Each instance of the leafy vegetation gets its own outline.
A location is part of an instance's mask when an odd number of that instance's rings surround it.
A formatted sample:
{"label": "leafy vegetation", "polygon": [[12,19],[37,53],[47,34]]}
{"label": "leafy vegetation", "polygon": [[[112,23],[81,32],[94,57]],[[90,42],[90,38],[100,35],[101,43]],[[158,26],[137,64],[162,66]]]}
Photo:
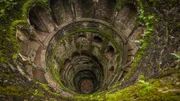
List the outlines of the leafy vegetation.
{"label": "leafy vegetation", "polygon": [[[0,63],[9,61],[11,59],[16,59],[17,57],[16,52],[20,51],[18,42],[15,36],[15,29],[17,26],[17,24],[23,23],[27,24],[27,17],[29,8],[34,4],[39,3],[43,4],[47,2],[47,0],[19,0],[21,1],[15,0],[1,0],[0,3],[0,58]],[[113,101],[126,100],[136,100],[140,101],[151,100],[172,100],[177,101],[180,99],[179,96],[179,92],[173,89],[173,85],[178,85],[177,81],[175,84],[173,83],[176,81],[168,82],[163,82],[161,81],[166,80],[168,78],[163,79],[159,78],[160,79],[155,79],[149,82],[143,79],[144,80],[141,79],[136,83],[132,86],[131,86],[112,94],[113,93],[104,92],[96,94],[84,95],[74,97],[71,99],[78,100],[103,100],[110,101],[115,100]],[[140,50],[136,56],[135,59],[133,66],[133,70],[126,76],[126,79],[131,76],[138,66],[139,63],[144,53],[148,46],[148,43],[151,42],[152,35],[154,30],[154,24],[158,22],[158,17],[153,13],[148,10],[147,11],[147,6],[149,6],[144,3],[146,1],[141,0],[137,0],[137,4],[138,3],[140,7],[139,14],[140,12],[139,19],[140,20],[145,24],[146,30],[143,34],[144,39],[138,40],[135,41],[142,44],[142,45]],[[32,95],[44,97],[43,92],[33,88],[31,89],[25,87],[15,86],[0,86],[0,94],[4,94],[8,96],[24,96],[29,95],[26,93],[31,93]],[[60,94],[54,93],[49,89],[47,85],[43,84],[39,84],[47,93],[53,96],[61,96]],[[124,2],[124,0],[117,0],[117,4],[116,9],[120,9]],[[14,76],[11,74],[9,75],[4,73],[0,73],[0,77],[4,77],[11,78]],[[152,5],[155,6],[159,0],[149,0]],[[179,61],[180,59],[180,55],[179,55],[175,53],[171,53],[171,55],[175,56]],[[179,77],[179,71],[176,75]],[[173,76],[172,74],[169,78]],[[179,91],[179,86],[177,87]],[[177,0],[173,0],[171,1],[175,1]]]}
{"label": "leafy vegetation", "polygon": [[175,53],[171,53],[171,55],[175,56],[179,61],[180,59],[180,55],[179,55]]}
{"label": "leafy vegetation", "polygon": [[154,31],[154,25],[158,22],[158,18],[154,16],[156,15],[155,14],[150,12],[149,9],[146,9],[151,7],[145,7],[148,5],[144,3],[145,1],[140,0],[136,0],[140,7],[139,14],[140,12],[139,17],[139,21],[143,22],[144,23],[144,27],[146,28],[145,32],[142,34],[143,38],[144,39],[136,40],[134,41],[137,43],[141,43],[141,45],[139,51],[136,53],[134,63],[133,61],[133,65],[131,71],[126,75],[124,80],[125,80],[131,76],[132,76],[133,72],[134,73],[138,66],[140,61],[142,58],[146,49],[148,48],[149,44],[150,43],[152,39],[152,35]]}
{"label": "leafy vegetation", "polygon": [[17,2],[13,0],[1,0],[0,3],[0,4],[4,5],[0,7],[0,17],[1,17],[5,16],[5,12],[12,9],[16,4],[17,6]]}
{"label": "leafy vegetation", "polygon": [[18,40],[17,41],[16,36],[15,32],[18,24],[28,24],[27,19],[28,11],[31,6],[36,3],[37,4],[42,4],[45,8],[47,4],[47,2],[48,0],[13,0],[1,0],[0,3],[0,44],[1,42],[0,49],[0,63],[7,62],[10,60],[15,59],[16,59],[17,55],[16,55],[20,50],[20,48]]}
{"label": "leafy vegetation", "polygon": [[29,95],[40,96],[42,97],[43,96],[43,92],[40,91],[36,89],[35,90],[31,88],[18,86],[14,85],[15,86],[12,85],[10,86],[4,86],[6,87],[0,86],[0,94],[1,94],[9,96],[21,96],[25,97]]}

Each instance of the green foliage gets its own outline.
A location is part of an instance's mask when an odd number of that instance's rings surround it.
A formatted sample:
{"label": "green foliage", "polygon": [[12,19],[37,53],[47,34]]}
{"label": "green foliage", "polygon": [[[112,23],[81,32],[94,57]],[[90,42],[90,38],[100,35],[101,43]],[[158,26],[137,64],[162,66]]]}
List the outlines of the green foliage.
{"label": "green foliage", "polygon": [[33,95],[37,97],[37,96],[41,96],[42,97],[43,96],[43,92],[40,91],[36,89],[35,90],[31,88],[18,86],[16,85],[13,85],[9,86],[4,86],[6,87],[0,86],[0,94],[3,95],[10,96],[14,96],[19,97],[17,96],[26,97],[30,95]]}
{"label": "green foliage", "polygon": [[138,81],[142,84],[140,84],[143,89],[140,89],[138,95],[138,96],[142,97],[140,96],[145,96],[146,95],[150,92],[152,91],[152,86],[148,83],[150,82],[145,82],[144,80],[140,80]]}
{"label": "green foliage", "polygon": [[21,14],[20,16],[21,11],[20,8],[16,9],[21,5],[21,2],[17,2],[17,0],[1,0],[0,3],[0,13],[1,11],[0,16],[0,44],[1,42],[0,51],[0,63],[4,62],[8,62],[7,61],[14,58],[15,60],[15,55],[13,54],[15,54],[19,51],[19,47],[18,43],[16,39],[15,32],[15,30],[11,30],[10,27],[12,22],[19,18],[20,18]]}
{"label": "green foliage", "polygon": [[[0,51],[0,63],[8,61],[11,58],[16,59],[17,57],[17,53],[19,49],[18,43],[15,36],[15,29],[18,24],[23,23],[27,23],[26,19],[28,14],[29,8],[38,3],[43,5],[47,5],[46,4],[48,0],[19,0],[21,1],[15,0],[1,0],[0,3],[0,44],[1,42]],[[140,81],[136,83],[132,86],[131,86],[112,94],[105,92],[87,95],[82,95],[77,97],[73,97],[72,99],[79,100],[84,100],[88,101],[90,100],[94,100],[103,101],[101,100],[112,101],[127,100],[129,101],[138,99],[142,101],[153,99],[158,100],[179,100],[179,93],[162,93],[157,89],[162,89],[164,86],[168,88],[169,87],[170,88],[173,82],[169,82],[163,85],[160,81],[161,80],[156,80],[155,79],[153,83],[147,82],[143,80],[138,80]],[[136,56],[135,59],[133,66],[134,67],[132,70],[126,77],[127,78],[135,71],[138,64],[144,54],[144,50],[148,47],[148,44],[151,40],[151,36],[153,32],[154,28],[154,24],[158,21],[155,15],[146,9],[147,8],[148,8],[146,4],[144,4],[142,0],[137,0],[138,3],[140,7],[139,14],[140,12],[139,19],[145,23],[146,30],[144,34],[143,32],[144,39],[140,40],[136,40],[136,42],[141,43],[142,43],[140,50]],[[40,96],[44,96],[42,92],[37,89],[25,87],[21,87],[16,85],[17,86],[0,86],[0,95],[15,96],[24,96],[24,97],[28,95]],[[44,84],[38,83],[47,93],[55,97],[60,96],[62,95],[55,93],[50,90],[48,86]],[[116,7],[118,11],[122,6],[124,4],[125,0],[117,0]],[[0,77],[9,78],[13,77],[14,76],[10,74],[0,73]],[[158,0],[149,0],[153,5],[154,6],[156,5]],[[180,55],[179,55],[175,53],[171,53],[171,55],[175,56],[176,58],[180,59]],[[106,38],[112,39],[112,37],[107,34]],[[88,31],[84,29],[80,31]],[[171,0],[174,1],[178,1],[176,0]],[[102,33],[106,33],[108,32],[104,32]]]}
{"label": "green foliage", "polygon": [[35,5],[39,5],[45,9],[48,10],[47,7],[48,9],[48,3],[47,5],[48,0],[29,0],[25,3],[24,4],[22,8],[22,15],[23,19],[27,19],[28,14],[30,9],[31,9],[31,7]]}
{"label": "green foliage", "polygon": [[179,55],[175,53],[169,53],[174,56],[179,60],[180,60],[180,55]]}
{"label": "green foliage", "polygon": [[149,95],[147,94],[151,92],[153,88],[152,85],[151,85],[147,82],[146,82],[143,80],[139,80],[139,82],[138,82],[132,86],[129,87],[124,89],[112,94],[108,94],[106,95],[107,101],[112,101],[112,100],[116,101],[117,100],[122,101],[126,100],[124,101],[132,101],[134,98],[135,95],[138,99],[138,97],[142,97],[147,95]]}
{"label": "green foliage", "polygon": [[1,0],[0,3],[0,17],[3,17],[4,16],[6,11],[10,10],[18,3],[16,1],[12,0]]}
{"label": "green foliage", "polygon": [[142,58],[146,49],[147,49],[152,39],[152,35],[154,31],[154,26],[158,21],[158,19],[156,15],[149,10],[150,7],[151,9],[151,5],[150,5],[143,3],[147,1],[140,0],[136,0],[139,5],[140,8],[139,13],[140,13],[139,16],[139,20],[143,22],[145,26],[146,29],[144,33],[142,34],[143,38],[144,39],[136,40],[134,41],[137,43],[141,43],[141,45],[139,51],[136,53],[134,61],[132,67],[131,71],[126,75],[124,80],[125,80],[131,76],[132,76],[133,72],[134,73],[138,66],[140,61]]}
{"label": "green foliage", "polygon": [[133,42],[139,43],[143,43],[145,41],[142,39],[140,40],[136,40]]}
{"label": "green foliage", "polygon": [[11,58],[16,59],[18,58],[18,55],[17,54],[13,54],[13,57]]}
{"label": "green foliage", "polygon": [[0,63],[6,62],[12,59],[16,59],[17,58],[16,54],[20,51],[20,47],[18,42],[16,38],[15,32],[17,27],[17,25],[22,24],[28,24],[27,19],[29,9],[36,4],[43,5],[43,7],[47,8],[47,4],[48,0],[19,0],[21,1],[15,0],[1,0],[0,3],[0,44],[1,42],[0,49]]}
{"label": "green foliage", "polygon": [[11,96],[21,96],[25,95],[24,90],[22,87],[14,86],[8,86],[4,87],[0,86],[0,94]]}
{"label": "green foliage", "polygon": [[0,70],[0,78],[13,78],[15,76],[13,74],[9,74],[5,73],[4,72]]}

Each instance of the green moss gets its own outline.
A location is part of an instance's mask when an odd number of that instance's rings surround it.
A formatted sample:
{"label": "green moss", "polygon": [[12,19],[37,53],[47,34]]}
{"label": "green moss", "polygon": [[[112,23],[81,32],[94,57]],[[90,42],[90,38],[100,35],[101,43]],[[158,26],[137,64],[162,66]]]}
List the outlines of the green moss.
{"label": "green moss", "polygon": [[34,4],[42,6],[44,8],[48,9],[49,6],[47,6],[48,4],[48,0],[20,0],[22,1],[14,0],[3,0],[1,1],[0,2],[0,35],[1,33],[0,40],[1,41],[0,43],[2,43],[0,47],[0,63],[6,62],[12,59],[13,59],[14,54],[16,54],[20,51],[20,47],[15,34],[16,26],[22,23],[24,23],[28,24],[27,19],[28,14],[31,7],[35,5]]}
{"label": "green moss", "polygon": [[22,16],[24,19],[28,19],[26,18],[30,15],[29,14],[30,9],[36,5],[40,6],[46,10],[49,10],[49,7],[47,2],[49,1],[47,0],[30,0],[28,1],[23,5],[22,10]]}
{"label": "green moss", "polygon": [[24,96],[25,95],[24,90],[22,87],[14,86],[8,86],[4,87],[0,86],[0,94],[2,95],[15,96]]}
{"label": "green moss", "polygon": [[13,78],[15,76],[13,74],[9,74],[5,73],[4,72],[0,70],[0,78]]}
{"label": "green moss", "polygon": [[[55,47],[51,55],[51,63],[49,68],[48,66],[48,69],[51,73],[53,77],[59,84],[62,88],[64,90],[76,95],[80,95],[82,94],[77,94],[77,93],[72,91],[68,89],[62,84],[61,80],[61,76],[59,75],[59,71],[55,71],[54,67],[53,58],[54,60],[54,55],[57,49],[63,40],[64,40],[68,37],[74,35],[78,33],[85,32],[91,32],[98,33],[108,40],[112,42],[116,49],[118,54],[122,54],[121,53],[121,50],[119,49],[121,49],[119,45],[114,39],[112,33],[112,31],[110,30],[102,30],[98,29],[84,28],[80,28],[82,29],[78,29],[65,35],[62,39],[59,39],[55,46]],[[117,60],[120,61],[120,55],[117,57]],[[60,69],[62,67],[60,63],[59,65]],[[118,72],[117,69],[115,70],[116,74]],[[119,67],[120,64],[116,65]]]}
{"label": "green moss", "polygon": [[59,97],[63,99],[71,99],[58,93],[53,92],[50,90],[48,85],[38,82],[35,83],[39,85],[46,91],[46,92],[54,97]]}
{"label": "green moss", "polygon": [[19,97],[17,96],[26,97],[31,95],[34,96],[43,97],[43,92],[40,91],[36,89],[35,90],[31,88],[18,86],[16,85],[9,85],[11,86],[7,86],[3,87],[5,86],[0,86],[0,95],[12,96],[16,96]]}
{"label": "green moss", "polygon": [[[2,0],[0,3],[2,9],[0,9],[0,33],[1,35],[0,40],[2,44],[0,47],[0,59],[0,63],[5,62],[14,57],[15,59],[15,55],[19,50],[19,46],[15,36],[15,30],[16,26],[23,23],[24,24],[28,24],[27,20],[28,16],[28,13],[31,7],[35,5],[40,5],[47,10],[49,9],[47,5],[48,0],[19,0],[21,1],[15,0]],[[179,96],[179,92],[173,91],[172,93],[173,86],[174,88],[174,83],[172,82],[163,82],[161,81],[167,79],[168,78],[160,79],[154,79],[150,82],[145,81],[141,79],[136,83],[132,86],[128,87],[113,94],[109,94],[105,91],[101,92],[97,92],[93,94],[87,95],[81,95],[77,97],[73,97],[72,99],[79,100],[105,100],[109,101],[114,100],[136,100],[140,101],[151,100],[159,100],[157,101],[163,100],[163,101],[167,100],[167,101],[171,100],[175,101],[180,99]],[[134,60],[132,71],[128,73],[128,75],[124,79],[128,79],[134,72],[137,68],[142,57],[143,57],[144,53],[148,46],[151,41],[152,37],[154,23],[156,23],[157,22],[156,15],[147,10],[147,8],[151,8],[146,4],[142,2],[145,2],[141,0],[137,0],[138,3],[140,7],[140,14],[139,19],[143,21],[145,23],[146,27],[146,32],[142,35],[145,37],[142,42],[142,46],[141,46],[140,50],[135,57],[135,62]],[[0,95],[15,96],[22,96],[26,97],[28,95],[40,96],[43,97],[43,92],[42,92],[37,89],[24,87],[16,86],[0,86]],[[109,31],[105,32],[101,31],[97,31],[90,29],[81,29],[74,32],[73,33],[75,34],[79,32],[85,32],[89,31],[101,33],[107,33],[103,36],[105,37],[109,40],[111,40],[117,49],[120,49],[118,45],[113,38],[110,33],[112,33]],[[46,92],[53,96],[63,96],[61,95],[50,91],[48,86],[44,84],[40,84]],[[117,0],[116,7],[117,10],[121,10],[120,9],[125,2],[125,0]],[[8,78],[15,77],[13,76],[15,75],[3,73],[1,70],[0,75],[0,77],[7,78]],[[56,80],[59,80],[59,83],[61,83],[59,79],[60,79],[58,74],[52,67],[52,73]],[[159,0],[149,0],[152,5],[155,6],[157,5]],[[177,0],[172,0],[169,2],[177,2]],[[173,89],[179,89],[179,85],[178,87]],[[180,27],[180,24],[176,25]],[[18,8],[23,8],[21,9],[16,9]],[[173,76],[172,74],[170,77]],[[164,90],[165,87],[165,92]]]}
{"label": "green moss", "polygon": [[[19,49],[18,43],[16,39],[14,29],[12,32],[10,28],[12,22],[16,20],[21,18],[21,11],[20,9],[22,5],[23,2],[25,2],[25,0],[20,2],[17,2],[17,0],[5,0],[1,1],[0,6],[0,8],[1,6],[4,12],[4,14],[0,16],[0,35],[1,33],[0,39],[1,43],[0,50],[1,48],[0,55],[0,63],[5,62],[11,59],[14,53],[15,55]],[[19,8],[17,8],[18,6]]]}
{"label": "green moss", "polygon": [[139,63],[144,55],[146,53],[144,53],[149,46],[151,42],[152,38],[152,35],[154,31],[154,26],[158,21],[158,17],[154,17],[157,16],[153,13],[149,13],[148,9],[144,9],[146,8],[144,7],[148,5],[144,5],[142,1],[140,0],[136,0],[138,3],[140,7],[139,13],[140,11],[139,20],[140,20],[144,22],[145,23],[146,31],[141,35],[144,36],[144,39],[141,39],[144,41],[140,41],[142,44],[138,52],[136,53],[134,61],[132,67],[131,71],[129,72],[128,73],[124,78],[124,80],[126,80],[133,75],[133,74],[137,69],[139,65]]}
{"label": "green moss", "polygon": [[[118,91],[114,93],[109,93],[107,92],[103,95],[100,94],[83,96],[74,97],[73,99],[75,99],[81,101],[90,101],[88,100],[95,101],[132,101],[136,100],[141,101],[178,101],[180,97],[179,95],[180,91],[180,86],[176,85],[175,87],[174,85],[173,78],[174,80],[178,78],[179,78],[180,74],[179,73],[180,71],[172,71],[174,72],[169,75],[166,75],[162,77],[154,79],[152,79],[149,81],[145,81],[145,79],[142,75],[139,80],[139,81],[135,83],[135,84],[131,86]],[[180,80],[176,81],[178,83],[179,81]],[[170,78],[172,79],[167,79]]]}
{"label": "green moss", "polygon": [[50,94],[56,96],[60,96],[60,94],[54,93],[48,89],[50,88],[45,84],[38,82],[35,83],[38,84],[46,91]]}

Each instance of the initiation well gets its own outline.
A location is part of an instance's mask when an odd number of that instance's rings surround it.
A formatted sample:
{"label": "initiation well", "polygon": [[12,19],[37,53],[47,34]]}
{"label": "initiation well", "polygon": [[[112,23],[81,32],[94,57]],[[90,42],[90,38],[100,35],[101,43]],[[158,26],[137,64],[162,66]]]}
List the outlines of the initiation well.
{"label": "initiation well", "polygon": [[[87,94],[97,92],[99,92],[110,89],[113,91],[112,86],[119,84],[125,75],[131,70],[131,66],[134,56],[139,48],[139,44],[133,43],[137,38],[135,35],[136,31],[143,28],[139,27],[138,29],[134,27],[137,16],[137,11],[136,6],[132,3],[125,3],[121,10],[117,11],[115,8],[116,0],[102,0],[98,1],[94,0],[74,0],[71,4],[65,0],[50,0],[49,6],[51,12],[39,5],[34,5],[29,11],[29,22],[31,25],[29,28],[23,27],[17,30],[17,36],[20,41],[23,50],[21,53],[22,56],[26,56],[31,61],[37,65],[39,69],[35,69],[32,74],[33,78],[41,82],[47,83],[51,87],[57,92],[64,94],[68,96],[71,96],[77,93],[82,94]],[[35,34],[31,35],[27,30],[30,30]],[[84,9],[88,7],[87,11]]]}

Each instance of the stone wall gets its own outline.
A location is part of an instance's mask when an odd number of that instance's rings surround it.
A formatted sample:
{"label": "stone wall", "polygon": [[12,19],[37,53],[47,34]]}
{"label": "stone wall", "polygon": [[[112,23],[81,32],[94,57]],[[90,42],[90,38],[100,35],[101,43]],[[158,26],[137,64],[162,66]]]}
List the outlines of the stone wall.
{"label": "stone wall", "polygon": [[[35,1],[26,0],[28,1],[17,2],[18,7],[23,9],[21,14],[16,19],[22,18],[23,20],[15,21],[9,26],[9,31],[16,33],[16,37],[22,50],[13,56],[12,57],[17,59],[13,61],[11,57],[8,57],[11,61],[1,64],[0,73],[0,99],[5,100],[50,100],[62,100],[93,99],[92,95],[95,100],[99,99],[107,99],[112,98],[106,95],[111,93],[116,98],[126,92],[121,92],[122,89],[126,87],[130,89],[128,86],[133,85],[138,80],[139,75],[145,75],[145,81],[140,80],[140,83],[144,84],[149,90],[147,81],[153,84],[153,93],[158,86],[151,81],[152,78],[158,78],[164,80],[162,77],[170,75],[179,70],[180,62],[178,58],[180,50],[180,26],[180,19],[179,8],[180,2],[175,0],[171,1],[166,0],[162,1],[149,0],[145,1],[138,0],[136,1],[132,0],[128,1],[120,0],[76,0],[72,1],[66,0],[49,0],[48,2],[39,0]],[[170,92],[179,94],[179,79],[176,78],[177,75],[167,82],[171,82],[173,80],[174,83],[169,85],[164,85],[164,82],[160,82],[163,84],[161,88],[165,87],[168,89],[165,93],[165,95]],[[139,96],[139,94],[135,94],[133,99],[143,98],[143,96]],[[86,97],[81,95],[81,93],[93,93]],[[157,90],[158,94],[163,94],[159,97],[163,97],[164,92]],[[88,89],[84,88],[88,81],[90,84]],[[9,47],[11,47],[13,52],[16,50],[10,44]],[[5,45],[4,40],[9,38],[3,38],[3,45]],[[145,92],[147,95],[152,92]],[[5,18],[0,16],[0,20]],[[6,25],[4,20],[2,24]],[[119,91],[120,95],[116,95]]]}

